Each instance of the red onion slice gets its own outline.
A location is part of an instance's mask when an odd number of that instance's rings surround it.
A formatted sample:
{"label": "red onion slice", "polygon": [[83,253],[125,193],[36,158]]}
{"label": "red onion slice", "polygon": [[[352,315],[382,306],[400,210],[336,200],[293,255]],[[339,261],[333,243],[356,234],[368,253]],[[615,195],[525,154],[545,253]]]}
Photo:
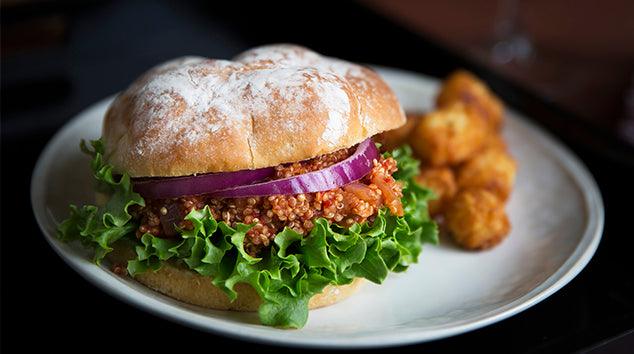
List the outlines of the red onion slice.
{"label": "red onion slice", "polygon": [[273,175],[274,173],[274,167],[251,170],[245,170],[233,172],[221,173],[214,173],[191,176],[166,178],[147,178],[133,179],[133,190],[145,198],[159,199],[204,194],[233,187],[261,181]]}
{"label": "red onion slice", "polygon": [[217,190],[210,194],[214,197],[227,197],[231,198],[259,196],[296,194],[317,192],[330,190],[358,180],[368,174],[374,165],[374,160],[378,159],[379,153],[374,143],[369,138],[358,145],[354,154],[344,160],[324,169],[282,179],[281,179],[229,188],[222,190]]}

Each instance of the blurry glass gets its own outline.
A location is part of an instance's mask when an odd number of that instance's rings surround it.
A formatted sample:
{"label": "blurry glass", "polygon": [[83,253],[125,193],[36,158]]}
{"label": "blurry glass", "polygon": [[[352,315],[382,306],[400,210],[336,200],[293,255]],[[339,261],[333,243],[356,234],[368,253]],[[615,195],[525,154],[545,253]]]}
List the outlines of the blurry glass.
{"label": "blurry glass", "polygon": [[494,42],[490,50],[491,60],[497,64],[507,64],[513,61],[517,61],[525,63],[529,60],[533,59],[535,52],[533,44],[525,31],[523,31],[519,22],[519,10],[520,4],[519,0],[498,0],[494,28]]}

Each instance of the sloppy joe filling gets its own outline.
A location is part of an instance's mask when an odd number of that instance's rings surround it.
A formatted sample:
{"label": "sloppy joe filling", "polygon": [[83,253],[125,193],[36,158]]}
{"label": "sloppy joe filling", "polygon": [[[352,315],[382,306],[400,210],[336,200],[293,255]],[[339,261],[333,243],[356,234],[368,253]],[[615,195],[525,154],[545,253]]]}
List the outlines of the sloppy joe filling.
{"label": "sloppy joe filling", "polygon": [[[402,186],[391,176],[397,169],[396,161],[392,158],[384,158],[380,157],[370,172],[361,180],[328,191],[293,195],[277,195],[258,197],[236,198],[215,198],[205,195],[189,196],[166,199],[146,199],[146,206],[132,210],[132,215],[138,220],[140,225],[136,232],[137,238],[148,232],[155,236],[165,238],[178,236],[173,225],[183,229],[190,229],[194,226],[183,218],[193,209],[202,209],[208,204],[215,219],[233,226],[237,223],[255,224],[247,233],[245,239],[245,250],[255,257],[265,248],[269,246],[275,235],[286,227],[294,230],[303,235],[307,235],[313,227],[313,221],[321,216],[332,223],[347,227],[355,223],[372,222],[380,209],[386,206],[393,215],[403,215],[401,202]],[[276,166],[274,179],[285,178],[325,168],[345,159],[353,153],[354,149],[343,149],[332,153],[319,156],[314,159]]]}

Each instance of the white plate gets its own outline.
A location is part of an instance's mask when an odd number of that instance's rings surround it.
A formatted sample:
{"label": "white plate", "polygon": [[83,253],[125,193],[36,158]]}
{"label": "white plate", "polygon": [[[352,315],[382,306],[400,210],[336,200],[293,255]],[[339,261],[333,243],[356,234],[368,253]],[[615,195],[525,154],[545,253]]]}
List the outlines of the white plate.
{"label": "white plate", "polygon": [[[89,253],[76,244],[64,244],[54,238],[56,223],[67,216],[69,203],[90,203],[93,196],[88,160],[78,149],[79,139],[99,137],[103,115],[112,98],[108,98],[94,105],[69,122],[49,143],[39,159],[33,174],[31,190],[32,203],[37,220],[48,242],[63,259],[85,278],[116,297],[168,319],[204,330],[239,338],[285,345],[323,347],[376,347],[426,341],[462,333],[499,321],[530,307],[558,290],[578,274],[591,258],[600,240],[604,217],[602,200],[594,180],[579,160],[558,142],[515,112],[509,112],[504,132],[513,154],[519,162],[517,183],[507,208],[513,227],[509,238],[489,252],[465,252],[447,243],[425,247],[420,262],[403,274],[392,274],[382,286],[368,284],[356,295],[334,306],[311,311],[308,323],[302,330],[282,330],[259,325],[256,314],[206,310],[170,299],[92,263]],[[406,110],[430,110],[438,85],[437,81],[415,74],[389,69],[380,69],[381,73],[397,93]]]}

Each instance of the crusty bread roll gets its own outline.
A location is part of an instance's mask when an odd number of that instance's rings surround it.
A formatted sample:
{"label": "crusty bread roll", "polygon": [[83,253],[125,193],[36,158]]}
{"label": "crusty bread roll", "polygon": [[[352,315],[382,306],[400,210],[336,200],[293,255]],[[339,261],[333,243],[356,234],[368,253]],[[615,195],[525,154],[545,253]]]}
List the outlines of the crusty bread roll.
{"label": "crusty bread roll", "polygon": [[397,128],[405,123],[405,116],[394,94],[378,74],[367,68],[337,59],[322,56],[305,48],[292,45],[270,45],[246,51],[230,61],[193,57],[186,57],[170,61],[151,69],[117,97],[106,114],[102,135],[106,144],[106,160],[121,172],[126,172],[133,177],[178,176],[212,172],[224,172],[265,167],[308,159],[354,145],[380,132]]}
{"label": "crusty bread roll", "polygon": [[[135,276],[135,280],[155,290],[178,300],[195,305],[218,310],[249,311],[257,311],[261,303],[260,297],[250,285],[241,283],[237,284],[234,289],[238,294],[237,299],[231,302],[226,294],[212,284],[211,279],[200,275],[182,266],[169,262],[164,262],[162,268],[156,272],[149,271]],[[362,278],[357,278],[351,284],[342,286],[327,286],[323,292],[312,297],[309,303],[309,308],[312,309],[332,305],[352,295],[362,283]],[[133,244],[126,240],[121,240],[114,246],[114,251],[108,254],[108,259],[114,264],[127,265],[127,260],[135,258]]]}

